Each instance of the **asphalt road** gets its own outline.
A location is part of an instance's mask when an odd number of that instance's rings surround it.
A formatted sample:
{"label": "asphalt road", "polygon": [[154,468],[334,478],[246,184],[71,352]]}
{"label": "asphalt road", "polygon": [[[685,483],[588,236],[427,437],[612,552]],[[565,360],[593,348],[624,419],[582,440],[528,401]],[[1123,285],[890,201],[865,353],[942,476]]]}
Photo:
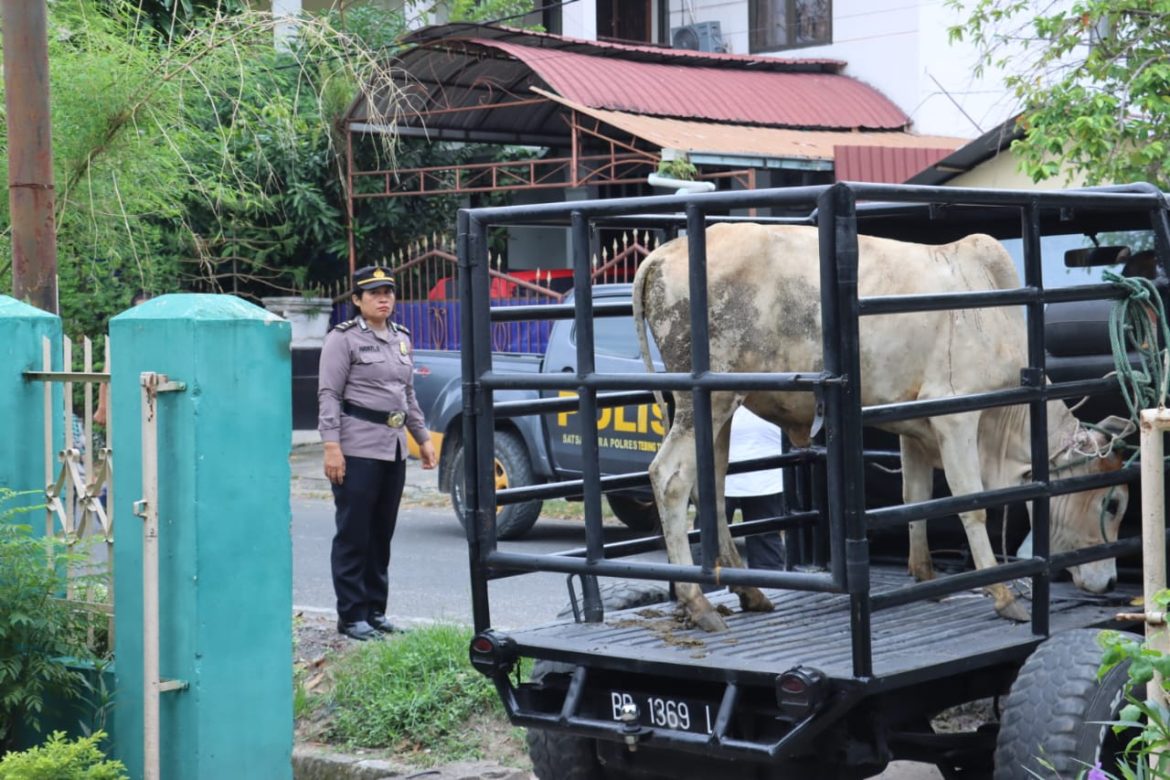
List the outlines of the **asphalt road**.
{"label": "asphalt road", "polygon": [[[437,621],[472,624],[472,615],[467,547],[463,531],[449,509],[411,509],[401,511],[393,542],[390,569],[390,618],[409,624]],[[335,609],[329,570],[329,553],[334,524],[331,500],[295,497],[292,501],[293,527],[293,601],[297,608],[328,611]],[[489,585],[491,623],[500,629],[551,621],[568,602],[564,574],[535,573],[495,581]],[[580,547],[585,539],[581,522],[541,519],[522,541],[501,543],[501,548],[521,552],[543,553]],[[607,528],[607,542],[633,538],[637,535],[620,527]]]}

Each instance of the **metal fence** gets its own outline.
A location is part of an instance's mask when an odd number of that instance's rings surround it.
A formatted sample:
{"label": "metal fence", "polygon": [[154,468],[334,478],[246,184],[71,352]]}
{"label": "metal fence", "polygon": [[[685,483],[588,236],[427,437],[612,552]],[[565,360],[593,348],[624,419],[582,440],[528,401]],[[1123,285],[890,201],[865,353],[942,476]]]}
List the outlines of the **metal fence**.
{"label": "metal fence", "polygon": [[[447,238],[435,236],[418,242],[389,260],[398,282],[394,320],[409,329],[415,348],[457,351],[462,347],[462,306],[458,295],[460,274],[457,257]],[[504,257],[497,251],[488,256],[488,277],[485,283],[494,307],[512,307],[559,304],[575,285],[571,268],[506,269]],[[591,257],[589,279],[591,284],[631,282],[640,262],[659,244],[658,231],[619,229],[598,230],[590,240],[596,248]],[[553,323],[545,319],[527,319],[492,323],[491,332],[492,351],[543,355]],[[349,285],[340,285],[330,295],[334,303],[333,324],[351,317]]]}
{"label": "metal fence", "polygon": [[[107,403],[102,403],[109,378],[110,353],[108,337],[101,342],[104,371],[96,371],[94,343],[87,337],[82,339],[79,353],[73,340],[66,336],[62,340],[62,371],[53,371],[53,346],[48,338],[42,342],[42,370],[25,374],[29,379],[43,382],[44,414],[45,536],[58,538],[70,552],[76,552],[88,563],[69,569],[65,598],[82,609],[106,615],[109,647],[113,645],[114,634],[112,577],[114,532],[113,453],[108,444],[111,439],[112,424]],[[55,422],[53,396],[58,389],[63,395],[62,417]],[[65,433],[64,446],[55,451],[53,433],[56,422]]]}

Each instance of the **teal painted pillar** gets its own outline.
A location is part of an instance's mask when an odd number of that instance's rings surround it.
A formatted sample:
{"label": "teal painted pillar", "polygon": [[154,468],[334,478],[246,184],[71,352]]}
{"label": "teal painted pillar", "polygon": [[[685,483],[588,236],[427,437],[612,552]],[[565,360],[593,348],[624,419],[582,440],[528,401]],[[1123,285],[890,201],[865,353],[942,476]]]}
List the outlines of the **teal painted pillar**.
{"label": "teal painted pillar", "polygon": [[184,681],[188,689],[161,693],[161,777],[170,780],[291,777],[292,719],[291,550],[289,489],[291,433],[290,325],[279,317],[233,296],[180,294],[155,298],[113,318],[110,324],[117,525],[115,547],[116,684],[114,714],[115,753],[136,779],[143,776],[143,623],[142,520],[133,513],[133,504],[143,496],[141,373],[156,372],[185,385],[185,390],[157,395],[160,589],[160,670],[162,679]]}
{"label": "teal painted pillar", "polygon": [[[0,295],[0,487],[19,492],[38,491],[16,501],[13,506],[33,506],[44,503],[45,478],[44,427],[44,382],[25,380],[23,373],[28,370],[42,370],[42,340],[48,337],[52,346],[53,365],[59,368],[61,357],[61,341],[62,327],[59,317],[5,295]],[[21,517],[21,521],[39,529],[44,528],[43,515]],[[60,425],[54,422],[56,430],[53,439],[54,450],[60,446]],[[60,410],[60,389],[54,393],[54,410]]]}

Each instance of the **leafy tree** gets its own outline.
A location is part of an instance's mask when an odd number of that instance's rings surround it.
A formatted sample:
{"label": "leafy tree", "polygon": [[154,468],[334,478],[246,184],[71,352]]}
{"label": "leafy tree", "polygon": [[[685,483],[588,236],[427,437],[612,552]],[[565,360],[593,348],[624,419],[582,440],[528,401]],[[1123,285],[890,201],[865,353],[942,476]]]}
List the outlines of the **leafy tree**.
{"label": "leafy tree", "polygon": [[[390,95],[384,115],[371,118],[391,125],[402,108],[391,56],[407,26],[401,15],[367,7],[336,14],[304,18],[286,51],[274,46],[274,18],[254,11],[227,13],[239,3],[185,0],[57,0],[50,5],[50,55],[61,312],[72,328],[90,335],[101,333],[109,316],[126,308],[135,289],[156,293],[183,290],[224,291],[250,297],[307,291],[345,276],[347,269],[344,112],[361,89]],[[454,220],[455,200],[398,198],[362,202],[354,227],[362,258],[385,258],[423,235],[447,229]],[[392,136],[358,138],[353,150],[360,168],[447,165],[481,152],[469,146],[397,142]],[[7,195],[0,192],[0,285],[10,286]],[[496,19],[514,8],[531,9],[531,1],[496,0],[474,9]],[[160,9],[172,15],[165,34],[143,18],[156,18]],[[6,139],[0,138],[0,176],[7,173]]]}
{"label": "leafy tree", "polygon": [[967,13],[967,22],[948,31],[952,40],[970,40],[980,54],[980,70],[999,69],[1022,106],[1019,120],[1027,135],[1011,147],[1022,159],[1021,169],[1038,181],[1068,170],[1083,175],[1088,184],[1145,180],[1166,188],[1170,183],[1170,159],[1166,153],[1170,135],[1170,55],[1165,43],[1170,36],[1170,0],[1054,0],[1040,4],[1023,0],[947,0],[949,6]]}

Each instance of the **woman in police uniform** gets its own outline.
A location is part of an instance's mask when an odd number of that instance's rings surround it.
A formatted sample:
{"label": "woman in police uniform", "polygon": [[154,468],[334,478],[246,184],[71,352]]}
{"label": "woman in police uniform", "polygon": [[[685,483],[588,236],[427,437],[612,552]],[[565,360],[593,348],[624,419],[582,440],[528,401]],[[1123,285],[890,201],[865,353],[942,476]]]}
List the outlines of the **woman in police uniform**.
{"label": "woman in police uniform", "polygon": [[386,617],[390,547],[405,479],[406,429],[418,441],[423,469],[434,469],[437,458],[412,388],[413,362],[408,330],[390,321],[395,302],[395,283],[391,270],[370,265],[355,272],[352,300],[359,313],[354,319],[339,324],[327,335],[321,353],[319,373],[319,429],[324,445],[324,471],[332,486],[336,510],[336,533],[332,543],[331,566],[337,604],[339,633],[365,641],[396,630]]}

